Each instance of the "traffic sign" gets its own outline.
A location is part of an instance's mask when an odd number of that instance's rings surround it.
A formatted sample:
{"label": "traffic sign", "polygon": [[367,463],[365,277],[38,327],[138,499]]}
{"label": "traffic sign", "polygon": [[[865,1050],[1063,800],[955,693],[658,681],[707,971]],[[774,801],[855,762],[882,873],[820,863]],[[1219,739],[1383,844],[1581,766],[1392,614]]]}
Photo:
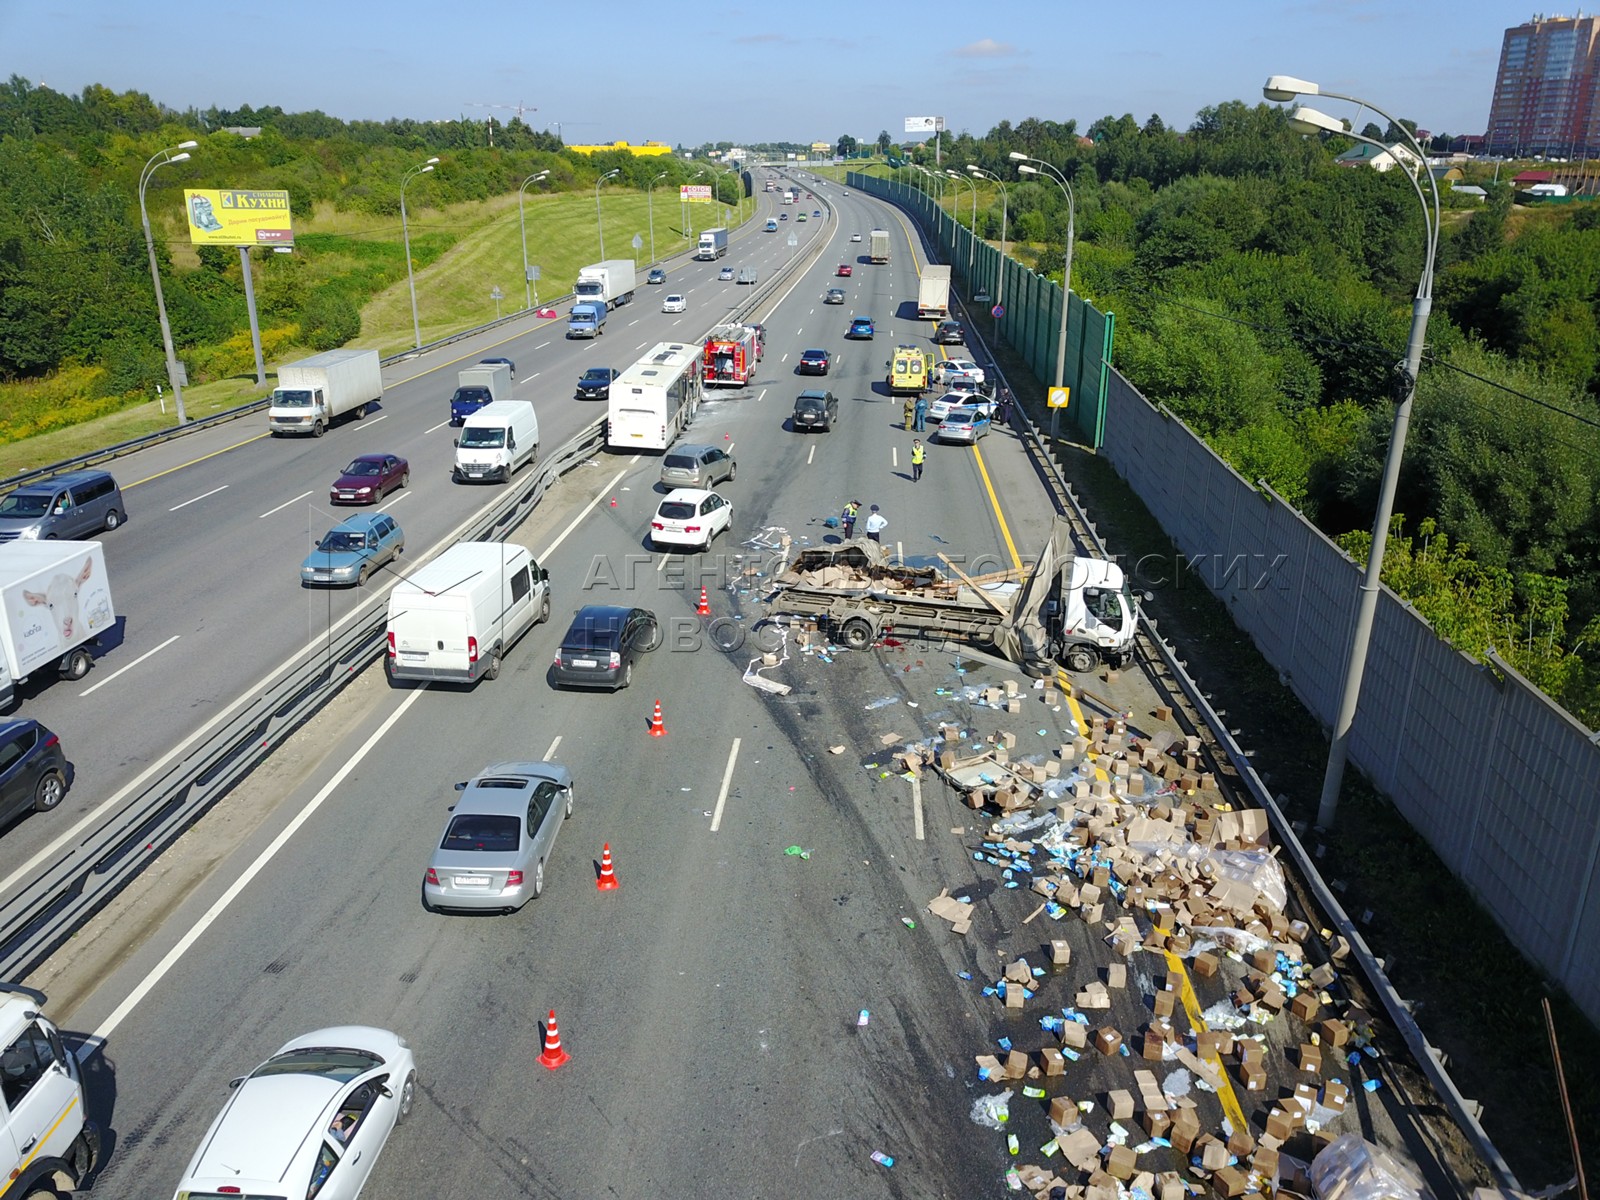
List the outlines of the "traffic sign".
{"label": "traffic sign", "polygon": [[632,240],[632,246],[636,251],[642,248],[643,242],[641,236],[637,234],[635,234]]}
{"label": "traffic sign", "polygon": [[1005,310],[1002,305],[996,304],[991,309],[991,315],[994,319],[998,320],[1003,318],[1005,314]]}
{"label": "traffic sign", "polygon": [[1068,406],[1070,393],[1070,387],[1051,387],[1048,392],[1047,406],[1051,408],[1064,408]]}

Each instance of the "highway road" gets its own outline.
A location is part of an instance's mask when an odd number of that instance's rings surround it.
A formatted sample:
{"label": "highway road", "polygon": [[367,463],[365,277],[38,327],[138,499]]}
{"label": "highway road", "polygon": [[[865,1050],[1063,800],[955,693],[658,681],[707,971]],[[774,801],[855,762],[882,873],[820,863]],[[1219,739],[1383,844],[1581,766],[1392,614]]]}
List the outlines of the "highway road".
{"label": "highway road", "polygon": [[[996,1192],[1009,1159],[1001,1138],[972,1124],[973,1055],[992,1052],[1002,1032],[1037,1047],[1037,1013],[1010,1018],[978,989],[1009,959],[1067,935],[1079,979],[1110,960],[1099,929],[1075,920],[1045,930],[1022,921],[1032,904],[970,858],[979,825],[942,786],[917,790],[877,764],[884,732],[914,739],[948,718],[981,734],[1007,718],[938,691],[1003,680],[1005,673],[925,643],[821,659],[794,654],[775,674],[795,690],[775,697],[740,681],[753,650],[711,646],[693,609],[703,581],[728,627],[752,627],[762,611],[743,568],[767,565],[778,536],[819,543],[845,498],[880,504],[891,523],[884,538],[910,559],[940,551],[1008,560],[1043,540],[1049,517],[1021,444],[1001,430],[978,448],[933,447],[924,481],[912,483],[900,401],[882,394],[882,356],[893,342],[927,337],[929,326],[897,315],[916,287],[905,225],[852,195],[829,238],[878,223],[895,232],[894,262],[858,271],[845,312],[819,303],[835,264],[829,255],[770,313],[767,363],[755,387],[712,394],[690,436],[731,446],[739,461],[733,532],[704,556],[654,555],[645,541],[659,459],[603,457],[539,508],[517,535],[551,571],[556,613],[509,654],[502,677],[472,688],[392,686],[372,669],[156,869],[41,974],[57,1018],[90,1045],[90,1105],[110,1130],[108,1163],[87,1194],[164,1196],[226,1096],[226,1084],[296,1033],[345,1021],[392,1027],[413,1042],[423,1081],[418,1113],[392,1140],[367,1190],[370,1196],[966,1196]],[[579,807],[556,843],[544,896],[512,916],[437,916],[420,908],[420,878],[460,781],[491,760],[552,757],[574,770]],[[612,695],[554,691],[546,671],[566,618],[582,603],[624,600],[654,608],[670,633],[627,691]],[[842,398],[838,431],[799,436],[783,427],[795,392],[822,382]],[[981,924],[964,940],[921,909],[945,885],[978,900]],[[1049,747],[1073,726],[1073,712],[1032,703],[1014,727]],[[554,1008],[572,1061],[554,1073],[537,1066],[540,1017]],[[1085,1098],[1127,1083],[1121,1060],[1095,1058],[1073,1082]],[[1136,1031],[1151,980],[1144,958],[1111,1020]],[[843,361],[824,382],[791,376],[800,349],[840,349]],[[1393,1137],[1386,1094],[1356,1098],[1362,1127]],[[1012,1107],[1030,1154],[1049,1137],[1039,1104]],[[874,343],[843,343],[844,318],[858,311],[881,321]],[[621,890],[599,893],[594,882],[602,843],[615,853]],[[649,738],[645,723],[659,698],[669,734]],[[1227,976],[1205,983],[1204,1005],[1226,994]],[[1200,1097],[1209,1124],[1221,1119],[1217,1097]]]}

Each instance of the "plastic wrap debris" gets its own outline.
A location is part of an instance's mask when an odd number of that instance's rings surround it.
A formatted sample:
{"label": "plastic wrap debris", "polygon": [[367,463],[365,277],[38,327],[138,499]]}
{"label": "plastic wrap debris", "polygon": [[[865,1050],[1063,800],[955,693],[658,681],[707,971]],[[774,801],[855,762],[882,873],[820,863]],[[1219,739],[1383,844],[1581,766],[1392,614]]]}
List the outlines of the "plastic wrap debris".
{"label": "plastic wrap debris", "polygon": [[1309,1170],[1314,1193],[1321,1200],[1432,1200],[1432,1196],[1413,1166],[1398,1159],[1393,1152],[1374,1146],[1355,1134],[1345,1134],[1333,1141],[1313,1159]]}
{"label": "plastic wrap debris", "polygon": [[1191,1090],[1192,1078],[1186,1069],[1180,1068],[1175,1070],[1162,1082],[1161,1089],[1164,1096],[1171,1100],[1175,1100],[1189,1095]]}
{"label": "plastic wrap debris", "polygon": [[998,1131],[1002,1130],[1009,1118],[1009,1100],[1012,1093],[1008,1090],[1001,1093],[980,1097],[973,1103],[970,1116],[973,1122]]}
{"label": "plastic wrap debris", "polygon": [[1191,950],[1195,953],[1200,953],[1215,947],[1236,952],[1243,956],[1249,956],[1272,945],[1268,940],[1258,935],[1242,930],[1229,927],[1195,926],[1190,929],[1191,936],[1196,940]]}
{"label": "plastic wrap debris", "polygon": [[[749,660],[743,676],[743,683],[774,694],[787,695],[792,690],[789,685],[765,678],[760,672],[769,668],[763,665],[763,657],[757,657]],[[789,661],[788,644],[788,629],[783,626],[772,626],[779,630],[782,638],[780,655],[772,667],[780,666]]]}
{"label": "plastic wrap debris", "polygon": [[1039,829],[1051,828],[1060,823],[1059,817],[1052,812],[1036,815],[1026,810],[1012,814],[997,821],[990,828],[990,833],[996,837],[1008,837]]}
{"label": "plastic wrap debris", "polygon": [[1202,1019],[1208,1029],[1219,1029],[1238,1030],[1247,1023],[1247,1019],[1226,999],[1214,1004],[1202,1013]]}
{"label": "plastic wrap debris", "polygon": [[1254,888],[1278,913],[1287,908],[1287,891],[1282,869],[1275,856],[1265,851],[1220,850],[1212,849],[1207,857],[1224,876]]}

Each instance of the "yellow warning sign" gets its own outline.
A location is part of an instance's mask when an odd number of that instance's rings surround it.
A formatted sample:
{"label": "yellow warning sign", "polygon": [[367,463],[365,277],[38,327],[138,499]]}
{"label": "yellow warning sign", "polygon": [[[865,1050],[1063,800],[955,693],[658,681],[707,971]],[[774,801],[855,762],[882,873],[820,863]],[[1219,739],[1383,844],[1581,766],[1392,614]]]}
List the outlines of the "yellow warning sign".
{"label": "yellow warning sign", "polygon": [[1071,388],[1067,387],[1051,387],[1048,391],[1048,398],[1047,403],[1049,408],[1063,408],[1068,407]]}

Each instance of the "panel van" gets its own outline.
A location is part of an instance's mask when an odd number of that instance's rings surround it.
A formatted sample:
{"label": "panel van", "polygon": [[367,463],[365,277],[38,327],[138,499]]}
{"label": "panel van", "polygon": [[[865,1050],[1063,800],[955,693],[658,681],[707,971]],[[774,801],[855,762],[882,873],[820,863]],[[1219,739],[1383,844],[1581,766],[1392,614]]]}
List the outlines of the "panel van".
{"label": "panel van", "polygon": [[495,542],[464,542],[453,546],[395,586],[388,598],[387,650],[390,678],[472,683],[481,678],[495,679],[499,674],[505,652],[533,625],[548,619],[550,608],[548,574],[523,546]]}

